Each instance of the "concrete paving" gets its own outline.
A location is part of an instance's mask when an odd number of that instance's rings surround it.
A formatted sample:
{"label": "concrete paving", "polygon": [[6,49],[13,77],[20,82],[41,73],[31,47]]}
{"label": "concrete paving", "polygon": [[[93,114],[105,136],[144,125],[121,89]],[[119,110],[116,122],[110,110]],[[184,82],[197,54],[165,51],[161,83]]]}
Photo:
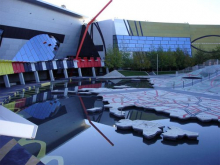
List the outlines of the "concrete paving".
{"label": "concrete paving", "polygon": [[216,121],[220,122],[220,97],[216,96],[205,95],[206,97],[195,94],[191,92],[187,92],[181,91],[176,92],[172,89],[168,89],[168,88],[164,90],[160,89],[128,88],[121,89],[93,88],[86,88],[83,90],[93,93],[99,93],[99,96],[103,97],[103,101],[108,102],[107,108],[108,106],[111,113],[116,116],[120,113],[120,117],[124,117],[122,113],[118,110],[128,107],[132,106],[139,107],[146,109],[153,109],[158,112],[162,112],[171,115],[169,116],[181,119],[197,119],[204,122],[212,121]]}

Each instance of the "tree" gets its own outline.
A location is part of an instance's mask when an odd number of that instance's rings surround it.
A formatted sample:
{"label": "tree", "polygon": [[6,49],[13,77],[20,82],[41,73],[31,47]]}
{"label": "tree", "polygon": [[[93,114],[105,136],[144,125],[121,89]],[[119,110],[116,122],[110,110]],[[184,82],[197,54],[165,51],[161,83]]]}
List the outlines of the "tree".
{"label": "tree", "polygon": [[128,69],[133,68],[133,59],[131,57],[130,53],[124,52],[123,51],[122,58],[123,63],[122,66],[123,68],[127,68]]}
{"label": "tree", "polygon": [[119,52],[119,49],[116,47],[112,48],[108,48],[107,51],[105,59],[105,63],[107,67],[111,69],[111,68],[116,69],[122,67],[123,61],[122,62],[123,58],[123,54],[120,50]]}
{"label": "tree", "polygon": [[168,49],[167,53],[166,51],[165,53],[167,57],[167,61],[169,63],[167,65],[167,69],[171,70],[172,68],[176,68],[177,64],[176,66],[176,56],[175,58],[174,52],[171,51],[171,49]]}
{"label": "tree", "polygon": [[156,70],[157,68],[157,53],[154,49],[150,49],[152,50],[147,54],[150,61],[151,67],[152,70]]}
{"label": "tree", "polygon": [[194,56],[195,64],[201,64],[206,61],[212,58],[210,57],[213,56],[209,53],[206,53],[202,51],[201,50],[204,50],[200,44],[199,48],[200,50],[197,50]]}
{"label": "tree", "polygon": [[176,57],[176,61],[177,69],[179,70],[180,69],[184,69],[185,67],[185,55],[183,51],[179,48],[178,47],[174,53],[175,57]]}
{"label": "tree", "polygon": [[213,51],[212,49],[213,54],[212,52],[212,59],[216,59],[220,60],[220,46],[217,46]]}
{"label": "tree", "polygon": [[141,69],[139,70],[143,69],[146,69],[150,67],[150,62],[148,58],[146,53],[144,52],[134,52],[133,54],[133,58],[134,68],[137,69]]}

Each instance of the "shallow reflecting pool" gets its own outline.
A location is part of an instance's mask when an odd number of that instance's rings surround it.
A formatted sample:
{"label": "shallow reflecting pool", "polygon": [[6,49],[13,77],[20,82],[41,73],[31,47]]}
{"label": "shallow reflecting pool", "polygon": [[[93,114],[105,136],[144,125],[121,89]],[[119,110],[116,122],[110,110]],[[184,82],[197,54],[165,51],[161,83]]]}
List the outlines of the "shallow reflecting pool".
{"label": "shallow reflecting pool", "polygon": [[92,82],[88,81],[74,81],[69,83],[65,82],[53,84],[49,86],[33,89],[22,93],[11,99],[9,103],[4,106],[39,126],[36,139],[31,140],[15,138],[21,145],[32,154],[39,158],[43,162],[48,165],[63,164],[68,165],[72,164],[87,165],[107,164],[111,165],[116,164],[137,164],[135,165],[149,164],[220,164],[220,144],[219,140],[220,134],[219,123],[206,123],[206,124],[191,120],[182,121],[170,119],[169,116],[155,112],[132,107],[125,109],[126,117],[131,120],[148,120],[165,125],[164,131],[166,131],[168,126],[176,126],[188,130],[199,133],[198,140],[190,140],[185,138],[176,141],[164,140],[161,135],[151,140],[144,139],[140,133],[129,130],[116,130],[115,123],[120,119],[110,115],[109,110],[105,108],[101,98],[96,95],[80,95],[86,108],[91,108],[99,106],[104,108],[98,113],[89,113],[89,117],[94,123],[114,144],[112,147],[88,122],[78,95],[74,94],[56,93],[50,91],[58,90],[65,90],[65,87],[72,91],[84,88],[97,88],[104,87],[113,88],[114,85],[125,85],[138,88],[152,88],[148,81],[132,82],[129,80],[113,80]]}

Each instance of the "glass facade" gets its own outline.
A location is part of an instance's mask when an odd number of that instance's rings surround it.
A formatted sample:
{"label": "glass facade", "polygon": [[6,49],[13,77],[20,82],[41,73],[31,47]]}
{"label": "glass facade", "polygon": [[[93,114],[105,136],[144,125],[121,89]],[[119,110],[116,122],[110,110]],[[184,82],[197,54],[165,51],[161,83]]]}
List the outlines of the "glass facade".
{"label": "glass facade", "polygon": [[131,52],[145,52],[153,50],[156,50],[161,47],[164,51],[168,51],[170,49],[171,51],[175,51],[178,47],[179,48],[184,51],[188,51],[187,52],[191,57],[191,45],[190,38],[178,37],[157,37],[137,36],[131,36],[119,35],[115,35],[113,38],[113,44],[118,47],[120,51]]}
{"label": "glass facade", "polygon": [[13,59],[15,61],[21,61],[30,62],[43,61],[52,60],[55,56],[57,52],[59,47],[59,42],[52,36],[47,35],[49,34],[40,34],[42,35],[38,35],[29,40],[20,50]]}

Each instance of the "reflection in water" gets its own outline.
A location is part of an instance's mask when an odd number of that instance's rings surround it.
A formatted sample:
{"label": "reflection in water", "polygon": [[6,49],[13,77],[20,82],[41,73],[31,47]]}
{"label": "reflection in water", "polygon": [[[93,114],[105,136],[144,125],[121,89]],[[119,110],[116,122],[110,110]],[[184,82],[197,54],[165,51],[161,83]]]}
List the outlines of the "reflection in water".
{"label": "reflection in water", "polygon": [[[31,106],[22,111],[23,113],[24,111],[23,116],[27,116],[28,115],[32,117],[38,119],[42,119],[42,120],[52,116],[56,115],[57,112],[60,106],[60,102],[57,100],[53,100],[55,101],[47,101],[42,103],[38,103]],[[27,115],[24,115],[25,112]]]}
{"label": "reflection in water", "polygon": [[127,118],[131,120],[148,120],[150,121],[153,120],[165,119],[169,118],[164,115],[152,112],[146,111],[142,110],[144,109],[134,108],[136,109],[131,110],[133,109],[129,110],[129,112]]}
{"label": "reflection in water", "polygon": [[[11,99],[10,103],[3,105],[31,121],[39,126],[36,138],[35,140],[29,140],[17,139],[23,147],[36,156],[41,157],[43,162],[50,164],[59,164],[58,163],[71,164],[159,164],[220,164],[219,156],[220,150],[219,136],[220,137],[219,125],[207,124],[207,125],[197,122],[168,119],[168,116],[150,111],[135,108],[125,109],[127,113],[126,117],[132,120],[153,120],[158,123],[166,125],[165,132],[168,126],[173,126],[199,133],[198,140],[181,139],[177,141],[163,140],[160,135],[151,140],[144,139],[141,134],[133,131],[117,131],[112,127],[119,119],[111,116],[108,110],[103,108],[101,113],[90,114],[90,118],[94,121],[99,122],[94,124],[105,134],[111,139],[115,146],[111,147],[95,130],[87,125],[85,121],[85,116],[81,105],[78,96],[72,94],[64,97],[64,93],[58,94],[52,94],[51,91],[57,89],[64,90],[65,84],[59,83],[47,87],[34,89],[23,93]],[[82,96],[83,101],[87,109],[100,106],[103,107],[102,101],[96,95],[90,96]],[[75,90],[84,87],[96,87],[88,81],[82,81],[78,87],[78,81],[74,81],[65,86],[70,90]],[[95,82],[96,86],[108,87],[116,85],[108,82]],[[118,85],[129,85],[128,82],[114,82]],[[94,159],[98,155],[100,159]]]}
{"label": "reflection in water", "polygon": [[[23,114],[28,112],[30,114],[28,118],[26,114],[27,119],[38,125],[38,131],[35,140],[41,141],[46,143],[46,154],[56,148],[83,131],[89,127],[84,120],[84,114],[80,103],[78,97],[72,97],[68,98],[62,99],[35,104],[29,107],[21,112]],[[39,151],[41,147],[39,146],[33,141],[33,144],[29,145],[23,145],[28,151],[36,156],[39,155]],[[56,113],[50,113],[56,110]],[[50,104],[53,103],[53,105]]]}
{"label": "reflection in water", "polygon": [[153,88],[152,84],[149,84],[151,83],[147,80],[134,81],[122,79],[111,79],[113,80],[108,80],[106,84],[105,83],[105,87],[110,88],[112,88],[117,85],[117,86],[124,85],[135,88]]}
{"label": "reflection in water", "polygon": [[181,145],[185,143],[188,145],[198,145],[199,144],[199,140],[195,139],[191,140],[193,139],[189,140],[188,138],[184,137],[180,139],[179,139],[175,141],[176,140],[171,140],[165,139],[167,140],[163,140],[160,142],[166,145],[169,145],[174,146]]}

